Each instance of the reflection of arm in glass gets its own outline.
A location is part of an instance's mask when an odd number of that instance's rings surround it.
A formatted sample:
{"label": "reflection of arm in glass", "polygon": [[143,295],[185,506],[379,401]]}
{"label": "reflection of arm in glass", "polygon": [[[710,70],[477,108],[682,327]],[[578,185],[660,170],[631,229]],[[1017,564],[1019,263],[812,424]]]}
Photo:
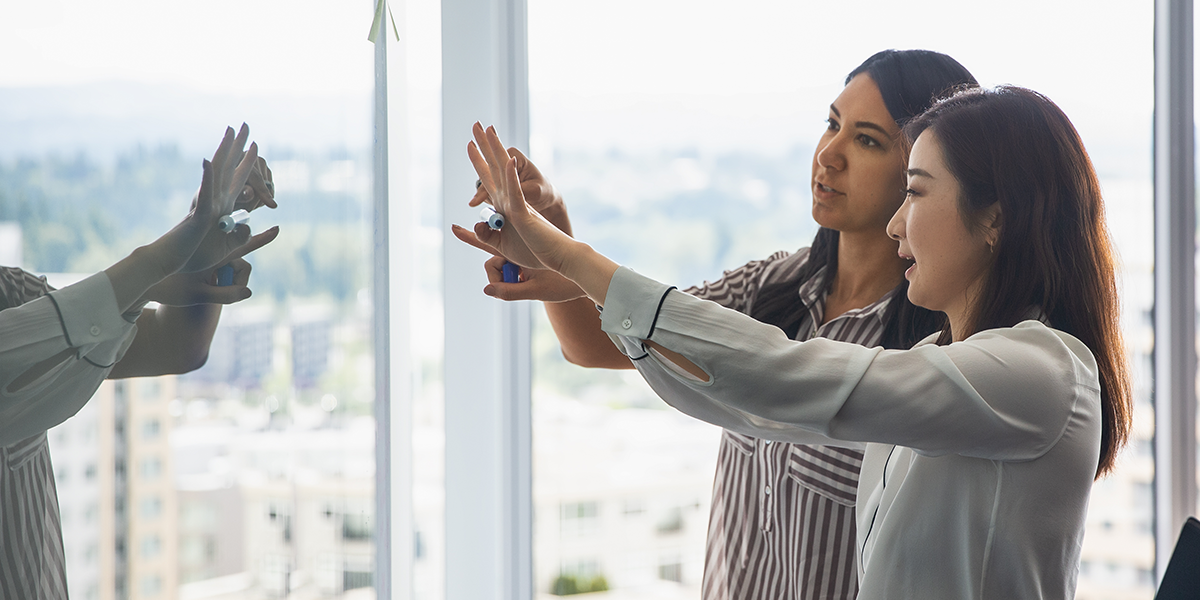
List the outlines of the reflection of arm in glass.
{"label": "reflection of arm in glass", "polygon": [[[274,240],[279,230],[275,227],[256,235],[205,270],[176,273],[163,279],[146,291],[137,304],[153,301],[160,304],[156,309],[143,309],[137,321],[138,333],[125,355],[109,375],[110,379],[185,373],[199,368],[206,362],[210,345],[220,316],[220,306],[244,300],[251,295],[248,284],[251,267],[242,257]],[[251,211],[262,206],[276,208],[272,174],[264,158],[258,157],[249,163],[252,167],[231,208]],[[233,285],[221,286],[216,284],[215,266],[227,264],[234,268]],[[219,245],[229,237],[209,233],[204,243]],[[236,182],[232,182],[226,191],[227,196],[237,189]],[[193,201],[193,211],[199,201],[203,188]],[[242,227],[243,231],[234,235],[246,235],[249,229]],[[219,215],[228,214],[223,204]]]}
{"label": "reflection of arm in glass", "polygon": [[[249,132],[245,125],[237,135],[229,128],[211,163],[205,160],[202,184],[189,215],[169,232],[103,271],[80,282],[28,302],[23,300],[46,293],[48,287],[20,294],[20,299],[0,314],[0,443],[11,443],[57,425],[75,413],[87,401],[105,376],[131,376],[178,372],[203,364],[218,312],[195,304],[206,302],[235,302],[248,296],[249,265],[240,257],[275,238],[277,228],[253,237],[245,225],[228,234],[218,231],[216,220],[233,209],[258,161],[255,144],[243,153]],[[235,285],[224,289],[210,284],[215,267],[230,262],[235,266]],[[147,311],[141,308],[149,299],[176,305]],[[201,351],[199,363],[193,357]]]}

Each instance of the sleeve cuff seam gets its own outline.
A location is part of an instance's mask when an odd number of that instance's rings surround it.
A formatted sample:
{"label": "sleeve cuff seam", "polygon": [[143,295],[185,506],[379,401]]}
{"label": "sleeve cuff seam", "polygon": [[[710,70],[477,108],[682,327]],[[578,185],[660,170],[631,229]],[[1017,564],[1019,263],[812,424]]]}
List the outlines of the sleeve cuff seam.
{"label": "sleeve cuff seam", "polygon": [[676,286],[670,286],[663,294],[659,301],[658,305],[654,314],[654,316],[646,337],[648,339],[653,336],[662,307],[668,294],[673,290],[677,289]]}
{"label": "sleeve cuff seam", "polygon": [[54,307],[62,328],[65,340],[69,348],[75,346],[70,337],[68,329],[60,307],[53,293],[45,295],[49,298]]}

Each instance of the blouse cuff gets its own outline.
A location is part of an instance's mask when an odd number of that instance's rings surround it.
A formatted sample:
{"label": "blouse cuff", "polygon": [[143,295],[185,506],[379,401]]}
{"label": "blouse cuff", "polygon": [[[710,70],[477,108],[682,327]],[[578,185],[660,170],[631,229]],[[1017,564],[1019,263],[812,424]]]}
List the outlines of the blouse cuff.
{"label": "blouse cuff", "polygon": [[58,313],[68,345],[78,349],[78,357],[87,356],[90,361],[99,363],[103,366],[111,366],[124,350],[123,342],[133,326],[122,315],[118,308],[114,291],[106,273],[99,272],[77,283],[49,293]]}
{"label": "blouse cuff", "polygon": [[625,267],[619,267],[612,278],[605,296],[605,304],[601,316],[601,329],[611,335],[645,340],[652,336],[660,308],[667,294],[675,288],[641,275]]}

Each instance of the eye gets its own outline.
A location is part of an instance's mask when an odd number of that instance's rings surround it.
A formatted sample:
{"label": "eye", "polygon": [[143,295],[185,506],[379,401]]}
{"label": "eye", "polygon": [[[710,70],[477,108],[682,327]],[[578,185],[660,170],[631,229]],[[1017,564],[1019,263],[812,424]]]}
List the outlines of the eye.
{"label": "eye", "polygon": [[826,119],[827,127],[828,131],[833,131],[835,132],[840,130],[840,124],[831,117]]}
{"label": "eye", "polygon": [[859,143],[865,147],[880,147],[881,145],[878,141],[871,137],[862,133],[858,138]]}
{"label": "eye", "polygon": [[919,197],[921,193],[912,188],[903,188],[903,192],[905,193],[906,197]]}

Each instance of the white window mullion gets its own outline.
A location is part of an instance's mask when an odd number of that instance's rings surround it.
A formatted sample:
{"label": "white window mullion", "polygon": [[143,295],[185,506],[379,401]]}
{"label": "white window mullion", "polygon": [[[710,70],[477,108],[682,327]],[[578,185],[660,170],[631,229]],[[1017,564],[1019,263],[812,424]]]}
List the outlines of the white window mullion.
{"label": "white window mullion", "polygon": [[482,266],[487,255],[456,240],[449,233],[450,223],[472,226],[478,213],[465,205],[473,193],[476,176],[465,154],[474,121],[495,125],[508,145],[529,148],[525,0],[442,0],[442,84],[445,366],[445,447],[446,599],[451,600],[525,600],[532,597],[530,377],[530,304],[505,304],[481,294],[486,282]]}
{"label": "white window mullion", "polygon": [[1196,400],[1195,193],[1193,54],[1193,0],[1157,0],[1155,7],[1155,104],[1154,149],[1155,213],[1155,496],[1156,575],[1160,582],[1182,523],[1197,506],[1196,421]]}

